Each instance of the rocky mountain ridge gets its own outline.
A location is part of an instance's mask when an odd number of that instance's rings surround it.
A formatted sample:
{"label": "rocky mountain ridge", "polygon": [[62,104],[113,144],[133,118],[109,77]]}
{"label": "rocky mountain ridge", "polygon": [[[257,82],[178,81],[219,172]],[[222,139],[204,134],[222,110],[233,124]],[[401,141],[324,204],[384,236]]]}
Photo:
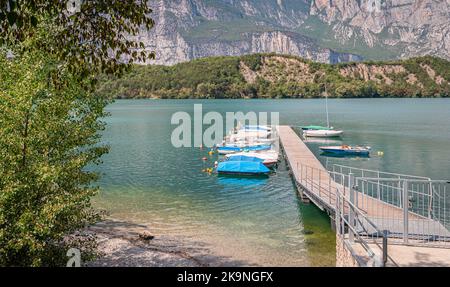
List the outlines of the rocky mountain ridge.
{"label": "rocky mountain ridge", "polygon": [[368,59],[391,59],[422,55],[434,55],[450,59],[450,0],[241,0],[150,0],[149,4],[154,10],[152,15],[156,24],[152,31],[142,31],[140,38],[146,45],[146,49],[156,51],[157,58],[152,64],[172,65],[198,58],[213,56],[237,56],[246,54],[274,52],[280,54],[290,54],[325,63],[335,63]]}

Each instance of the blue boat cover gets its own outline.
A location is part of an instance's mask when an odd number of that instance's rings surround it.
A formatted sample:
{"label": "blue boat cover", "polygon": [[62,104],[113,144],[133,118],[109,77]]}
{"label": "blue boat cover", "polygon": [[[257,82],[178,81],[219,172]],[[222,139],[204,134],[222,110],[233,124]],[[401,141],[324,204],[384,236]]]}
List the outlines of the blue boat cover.
{"label": "blue boat cover", "polygon": [[228,161],[238,161],[255,162],[264,162],[264,159],[259,158],[255,157],[246,156],[242,155],[236,155],[228,157]]}
{"label": "blue boat cover", "polygon": [[230,146],[226,146],[224,147],[219,147],[219,149],[217,150],[222,151],[240,151],[243,149],[239,147]]}
{"label": "blue boat cover", "polygon": [[270,172],[270,168],[269,170],[265,165],[260,162],[235,161],[227,161],[219,163],[217,170],[220,173],[230,173],[255,174],[266,174]]}

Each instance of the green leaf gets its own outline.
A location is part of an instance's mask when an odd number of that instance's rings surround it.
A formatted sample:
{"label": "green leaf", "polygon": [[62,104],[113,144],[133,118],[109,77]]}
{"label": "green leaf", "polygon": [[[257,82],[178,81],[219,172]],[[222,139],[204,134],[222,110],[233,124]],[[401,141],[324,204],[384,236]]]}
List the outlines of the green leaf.
{"label": "green leaf", "polygon": [[12,12],[7,12],[7,17],[9,24],[9,25],[13,26],[16,23],[18,15],[16,14],[18,13]]}
{"label": "green leaf", "polygon": [[38,19],[34,16],[33,15],[30,19],[30,21],[33,27],[36,27],[38,23]]}

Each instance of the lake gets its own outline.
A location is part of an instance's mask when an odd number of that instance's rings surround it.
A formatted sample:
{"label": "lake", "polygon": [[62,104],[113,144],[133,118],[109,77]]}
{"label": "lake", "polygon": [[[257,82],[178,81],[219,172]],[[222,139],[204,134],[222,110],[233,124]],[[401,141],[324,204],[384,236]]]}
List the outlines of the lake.
{"label": "lake", "polygon": [[[203,104],[204,113],[215,111],[223,114],[227,112],[280,112],[280,124],[296,126],[315,124],[326,125],[325,100],[119,100],[107,107],[112,116],[106,119],[107,128],[103,135],[104,142],[111,146],[111,152],[103,158],[104,163],[96,168],[103,174],[100,183],[101,191],[94,201],[97,207],[106,209],[113,218],[149,225],[153,233],[178,236],[211,250],[214,254],[233,259],[236,265],[289,266],[333,266],[335,262],[335,240],[328,216],[313,206],[301,203],[284,163],[278,168],[277,173],[266,179],[232,178],[222,178],[201,171],[214,165],[217,155],[205,162],[201,159],[207,155],[207,150],[196,148],[174,148],[171,143],[171,133],[175,127],[170,124],[172,115],[177,111],[193,112],[194,104]],[[450,99],[342,99],[329,101],[330,119],[333,126],[345,131],[343,139],[333,144],[358,144],[371,146],[374,152],[372,158],[330,158],[321,156],[319,148],[324,143],[316,142],[307,143],[327,168],[339,164],[391,172],[426,176],[436,179],[450,179]]]}

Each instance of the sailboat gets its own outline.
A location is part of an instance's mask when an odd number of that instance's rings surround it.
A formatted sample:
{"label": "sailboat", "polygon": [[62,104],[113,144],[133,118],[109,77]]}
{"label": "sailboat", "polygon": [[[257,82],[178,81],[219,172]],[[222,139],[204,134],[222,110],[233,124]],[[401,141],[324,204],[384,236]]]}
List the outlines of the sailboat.
{"label": "sailboat", "polygon": [[327,127],[313,126],[305,127],[303,131],[303,135],[306,137],[318,137],[323,138],[338,137],[342,135],[344,131],[340,130],[334,130],[334,128],[330,126],[329,116],[328,101],[328,94],[326,91],[326,105],[327,123]]}

